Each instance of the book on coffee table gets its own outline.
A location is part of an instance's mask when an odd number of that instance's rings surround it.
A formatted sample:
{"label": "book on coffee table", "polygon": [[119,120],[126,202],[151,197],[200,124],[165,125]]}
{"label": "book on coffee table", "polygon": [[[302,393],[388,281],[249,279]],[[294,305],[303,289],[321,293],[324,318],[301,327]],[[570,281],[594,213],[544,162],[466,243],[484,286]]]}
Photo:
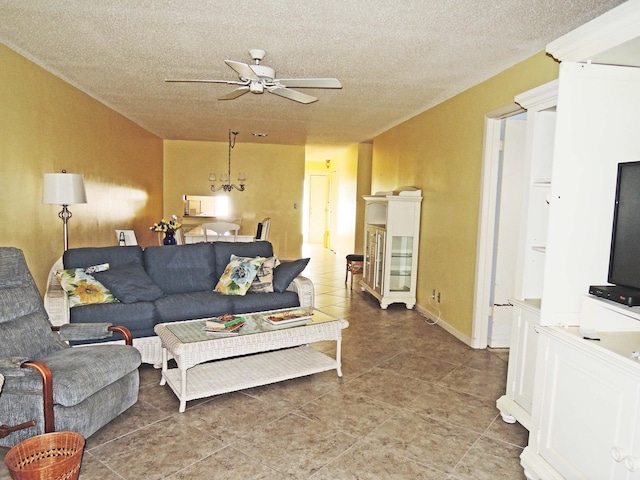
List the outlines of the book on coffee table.
{"label": "book on coffee table", "polygon": [[214,317],[205,320],[205,325],[204,330],[213,333],[221,333],[225,334],[230,333],[237,333],[239,329],[243,326],[245,322],[244,317],[240,317],[231,315],[226,315],[219,317]]}

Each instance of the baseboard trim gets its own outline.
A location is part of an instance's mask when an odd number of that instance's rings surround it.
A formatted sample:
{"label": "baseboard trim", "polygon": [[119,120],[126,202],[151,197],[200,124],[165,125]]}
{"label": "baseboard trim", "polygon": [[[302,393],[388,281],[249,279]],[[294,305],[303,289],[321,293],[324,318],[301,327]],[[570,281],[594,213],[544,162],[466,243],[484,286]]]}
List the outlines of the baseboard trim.
{"label": "baseboard trim", "polygon": [[465,335],[461,332],[448,323],[440,316],[431,311],[420,304],[416,304],[415,309],[421,314],[428,318],[432,321],[437,321],[437,325],[464,343],[473,348],[472,340],[469,336]]}

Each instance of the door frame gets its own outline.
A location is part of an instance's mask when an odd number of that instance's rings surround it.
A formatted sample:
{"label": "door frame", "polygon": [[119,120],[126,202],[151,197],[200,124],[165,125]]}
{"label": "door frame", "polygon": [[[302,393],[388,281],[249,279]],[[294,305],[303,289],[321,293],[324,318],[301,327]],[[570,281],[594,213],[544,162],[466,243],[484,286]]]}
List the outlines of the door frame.
{"label": "door frame", "polygon": [[482,177],[481,182],[481,199],[479,213],[474,301],[471,344],[472,348],[481,349],[488,348],[489,318],[492,311],[491,298],[493,275],[495,264],[494,247],[496,240],[496,230],[498,218],[498,197],[500,161],[502,119],[528,111],[542,110],[555,106],[557,102],[558,80],[554,80],[516,96],[514,103],[489,112],[485,116]]}
{"label": "door frame", "polygon": [[488,347],[489,323],[492,308],[491,301],[493,270],[495,265],[494,248],[496,240],[496,231],[498,219],[498,203],[500,179],[500,156],[502,148],[501,132],[503,119],[526,111],[515,103],[487,113],[484,120],[484,130],[483,163],[481,185],[481,199],[479,215],[479,225],[476,252],[477,256],[476,263],[475,289],[473,313],[472,338],[472,348],[482,349]]}

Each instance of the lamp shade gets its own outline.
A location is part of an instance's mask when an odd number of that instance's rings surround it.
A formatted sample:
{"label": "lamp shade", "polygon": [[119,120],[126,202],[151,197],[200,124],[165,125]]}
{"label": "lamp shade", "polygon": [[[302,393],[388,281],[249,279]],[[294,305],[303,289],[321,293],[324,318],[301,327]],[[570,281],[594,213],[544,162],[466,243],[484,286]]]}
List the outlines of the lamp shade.
{"label": "lamp shade", "polygon": [[87,203],[86,194],[84,184],[83,175],[79,174],[61,173],[44,173],[44,179],[42,201],[45,204],[71,205],[72,204]]}

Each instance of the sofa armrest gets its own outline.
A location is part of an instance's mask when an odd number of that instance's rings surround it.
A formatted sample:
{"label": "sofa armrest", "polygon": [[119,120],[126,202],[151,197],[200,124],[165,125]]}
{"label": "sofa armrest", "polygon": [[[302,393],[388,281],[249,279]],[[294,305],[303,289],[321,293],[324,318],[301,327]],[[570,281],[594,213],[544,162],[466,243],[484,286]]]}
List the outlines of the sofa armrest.
{"label": "sofa armrest", "polygon": [[69,323],[69,307],[68,296],[58,281],[55,276],[55,271],[63,268],[62,256],[53,265],[50,270],[44,297],[44,305],[52,325],[58,326]]}
{"label": "sofa armrest", "polygon": [[73,324],[67,324],[60,326],[53,326],[52,329],[58,332],[62,341],[78,341],[93,340],[109,338],[113,336],[113,332],[117,332],[121,334],[124,340],[126,345],[132,345],[132,337],[130,332],[125,326],[114,326],[109,323],[77,323]]}
{"label": "sofa armrest", "polygon": [[312,281],[308,278],[300,275],[301,276],[296,277],[287,288],[288,291],[292,291],[297,293],[299,298],[301,308],[302,307],[309,308],[313,308],[315,299],[314,288]]}

